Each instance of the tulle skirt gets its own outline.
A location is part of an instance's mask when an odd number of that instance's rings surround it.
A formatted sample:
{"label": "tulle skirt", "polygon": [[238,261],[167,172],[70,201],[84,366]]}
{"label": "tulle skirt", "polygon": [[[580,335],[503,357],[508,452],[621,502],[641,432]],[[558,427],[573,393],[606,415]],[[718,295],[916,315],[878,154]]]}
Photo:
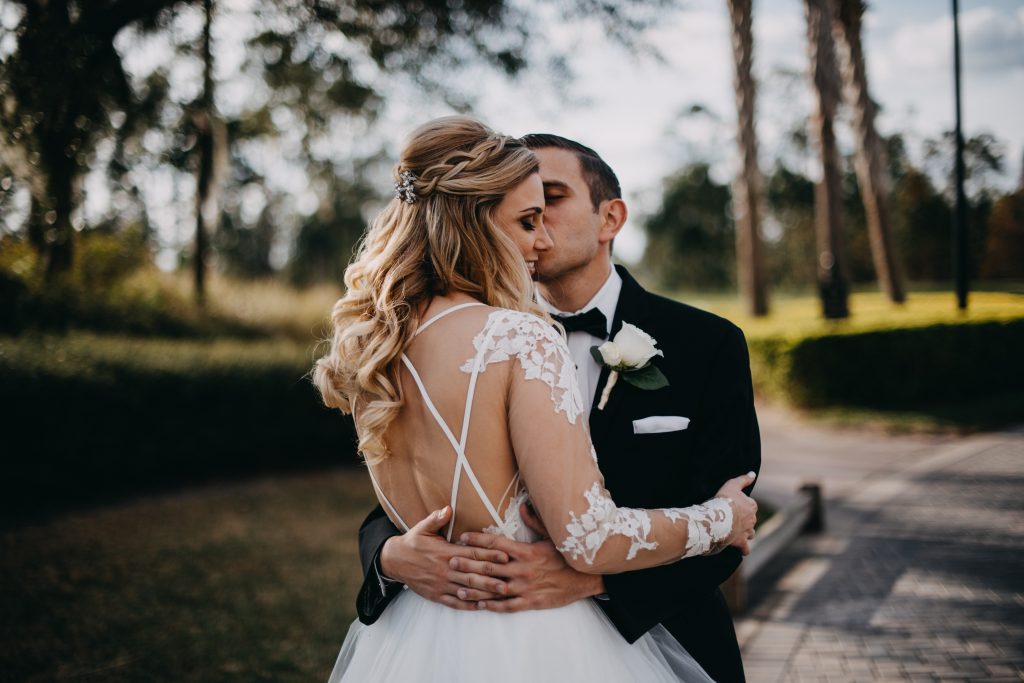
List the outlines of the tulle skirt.
{"label": "tulle skirt", "polygon": [[664,682],[708,683],[712,680],[678,642],[660,625],[634,643],[627,643],[600,609],[591,600],[582,600],[562,608],[505,614],[452,610],[407,590],[399,594],[377,622],[369,627],[357,621],[349,629],[329,683],[351,682],[492,683],[584,682],[589,683]]}

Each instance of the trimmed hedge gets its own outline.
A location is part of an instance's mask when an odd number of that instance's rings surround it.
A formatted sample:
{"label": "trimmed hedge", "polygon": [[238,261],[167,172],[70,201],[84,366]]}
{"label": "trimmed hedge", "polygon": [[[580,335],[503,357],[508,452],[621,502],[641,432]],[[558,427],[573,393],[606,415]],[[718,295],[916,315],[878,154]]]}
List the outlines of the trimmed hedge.
{"label": "trimmed hedge", "polygon": [[355,464],[353,432],[350,419],[324,407],[306,374],[312,365],[313,349],[287,341],[174,341],[75,334],[67,336],[0,338],[0,446],[4,454],[0,490],[0,518],[16,517],[210,479],[331,464]]}
{"label": "trimmed hedge", "polygon": [[[0,490],[0,522],[117,498],[206,480],[356,462],[351,420],[323,407],[306,374],[317,354],[313,348],[288,341],[190,341],[101,336],[79,333],[63,336],[0,337],[0,452],[4,453]],[[755,387],[760,392],[805,407],[841,406],[909,410],[936,404],[990,399],[1002,393],[1024,392],[1024,319],[1018,319],[787,338],[750,338],[749,343]]]}
{"label": "trimmed hedge", "polygon": [[755,386],[761,393],[782,398],[801,407],[843,406],[910,409],[935,403],[987,397],[1000,393],[1024,390],[1024,318],[1006,321],[970,322],[852,333],[822,334],[798,338],[750,338],[751,365]]}

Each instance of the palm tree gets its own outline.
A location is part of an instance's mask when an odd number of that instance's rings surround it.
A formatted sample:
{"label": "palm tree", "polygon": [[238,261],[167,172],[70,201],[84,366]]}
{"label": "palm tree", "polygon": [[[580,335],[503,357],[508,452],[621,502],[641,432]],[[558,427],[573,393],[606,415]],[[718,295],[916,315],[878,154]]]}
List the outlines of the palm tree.
{"label": "palm tree", "polygon": [[740,162],[734,183],[732,196],[736,228],[737,268],[740,291],[748,303],[750,313],[755,316],[766,316],[769,307],[762,241],[760,237],[760,224],[762,212],[762,192],[763,182],[758,163],[758,150],[755,126],[755,100],[756,88],[752,73],[753,44],[752,29],[752,0],[728,0],[735,71],[734,85],[738,117],[737,140]]}
{"label": "palm tree", "polygon": [[840,82],[832,33],[832,0],[804,0],[808,32],[808,47],[811,77],[816,106],[811,119],[811,134],[818,147],[821,160],[821,178],[816,187],[815,206],[818,249],[818,276],[824,316],[828,318],[844,318],[849,315],[845,240],[842,208],[840,160],[833,125],[840,94]]}
{"label": "palm tree", "polygon": [[893,302],[902,303],[906,297],[893,239],[891,213],[889,209],[890,180],[884,146],[876,130],[875,121],[878,107],[869,94],[861,35],[863,15],[867,8],[865,0],[834,0],[833,11],[834,31],[842,58],[841,62],[847,99],[852,107],[854,132],[856,140],[855,167],[865,210],[873,261],[880,286]]}

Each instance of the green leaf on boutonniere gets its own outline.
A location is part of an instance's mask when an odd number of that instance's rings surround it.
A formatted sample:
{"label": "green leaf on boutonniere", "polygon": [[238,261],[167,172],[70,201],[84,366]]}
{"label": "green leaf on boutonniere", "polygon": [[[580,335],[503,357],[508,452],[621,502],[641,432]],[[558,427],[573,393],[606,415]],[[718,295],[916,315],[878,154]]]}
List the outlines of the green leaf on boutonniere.
{"label": "green leaf on boutonniere", "polygon": [[658,389],[669,386],[669,382],[659,368],[652,364],[641,369],[633,371],[626,371],[621,373],[621,378],[632,385],[644,390],[651,390]]}
{"label": "green leaf on boutonniere", "polygon": [[590,351],[591,355],[600,366],[605,366],[606,364],[602,355],[599,350],[599,346],[591,346]]}

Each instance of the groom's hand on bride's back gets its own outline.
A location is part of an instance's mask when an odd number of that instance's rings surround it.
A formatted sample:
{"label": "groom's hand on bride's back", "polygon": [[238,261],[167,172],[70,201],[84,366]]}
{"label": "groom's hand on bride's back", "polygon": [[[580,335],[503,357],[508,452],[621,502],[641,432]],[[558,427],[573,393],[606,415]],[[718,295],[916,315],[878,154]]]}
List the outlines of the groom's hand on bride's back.
{"label": "groom's hand on bride's back", "polygon": [[473,610],[478,609],[478,603],[502,597],[501,591],[507,589],[504,582],[491,576],[470,576],[452,566],[449,562],[456,558],[477,562],[491,567],[502,566],[510,560],[502,550],[463,546],[449,543],[439,534],[451,517],[451,508],[447,507],[432,513],[405,533],[388,539],[381,550],[380,567],[385,577],[405,584],[412,590],[427,599],[456,609]]}
{"label": "groom's hand on bride's back", "polygon": [[509,562],[499,565],[460,557],[451,559],[452,566],[468,576],[484,579],[495,577],[503,578],[506,592],[496,599],[483,599],[478,602],[477,608],[497,612],[510,612],[561,607],[576,601],[604,593],[603,579],[598,575],[583,574],[571,568],[549,540],[541,520],[524,504],[521,513],[526,524],[544,539],[534,543],[522,543],[497,535],[481,533],[464,533],[461,539],[469,547],[487,551],[501,551],[509,557]]}

